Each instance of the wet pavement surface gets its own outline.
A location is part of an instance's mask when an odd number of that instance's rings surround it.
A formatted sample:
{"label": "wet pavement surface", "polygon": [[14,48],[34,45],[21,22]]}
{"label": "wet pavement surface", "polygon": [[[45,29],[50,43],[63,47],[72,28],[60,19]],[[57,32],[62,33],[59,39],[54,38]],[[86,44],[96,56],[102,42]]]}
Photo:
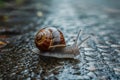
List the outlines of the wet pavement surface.
{"label": "wet pavement surface", "polygon": [[[31,0],[28,5],[28,2],[20,6],[15,7],[17,6],[8,7],[1,9],[0,10],[1,11],[0,16],[0,41],[4,41],[8,44],[0,48],[0,80],[120,80],[120,5],[119,7],[120,1],[116,2],[112,0],[109,1],[105,0],[93,0],[89,1],[85,0],[80,0],[82,1],[77,0],[73,1],[74,0],[53,0],[46,2],[43,0]],[[67,42],[67,44],[72,44],[74,40],[70,37],[75,37],[80,29],[84,32],[83,33],[80,39],[80,41],[84,39],[86,36],[90,35],[91,37],[87,42],[81,45],[80,54],[77,58],[78,59],[59,59],[40,56],[32,51],[36,47],[34,43],[34,39],[35,35],[39,29],[48,26],[52,26],[57,28],[60,29],[63,33]]]}

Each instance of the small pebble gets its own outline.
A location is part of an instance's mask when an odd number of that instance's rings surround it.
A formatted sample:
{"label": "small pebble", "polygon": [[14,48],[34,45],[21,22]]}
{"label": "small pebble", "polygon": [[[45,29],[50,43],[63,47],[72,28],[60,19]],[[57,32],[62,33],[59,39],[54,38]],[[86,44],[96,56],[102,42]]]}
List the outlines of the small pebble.
{"label": "small pebble", "polygon": [[90,77],[86,75],[83,76],[85,80],[90,80]]}
{"label": "small pebble", "polygon": [[101,52],[108,53],[108,50],[107,49],[103,49],[99,48],[97,49]]}
{"label": "small pebble", "polygon": [[33,71],[31,74],[31,77],[35,77],[33,76],[35,75]]}
{"label": "small pebble", "polygon": [[108,53],[104,53],[103,51],[102,55],[105,56],[110,56],[110,54]]}
{"label": "small pebble", "polygon": [[105,48],[103,49],[108,48],[109,48],[109,46],[101,45],[95,45],[99,48]]}
{"label": "small pebble", "polygon": [[38,54],[39,54],[39,49],[35,48],[33,48],[32,51],[33,53]]}
{"label": "small pebble", "polygon": [[71,68],[75,69],[79,69],[81,68],[77,65],[76,65]]}
{"label": "small pebble", "polygon": [[80,80],[84,80],[84,76],[78,76],[78,79]]}
{"label": "small pebble", "polygon": [[16,75],[16,73],[13,73],[9,76],[13,77],[12,76]]}
{"label": "small pebble", "polygon": [[87,68],[89,71],[95,71],[96,70],[95,66],[91,66]]}
{"label": "small pebble", "polygon": [[108,76],[102,76],[98,78],[101,80],[108,80],[107,77]]}
{"label": "small pebble", "polygon": [[94,66],[95,64],[95,62],[91,62],[87,63],[87,65]]}
{"label": "small pebble", "polygon": [[120,72],[115,72],[115,74],[120,76]]}
{"label": "small pebble", "polygon": [[98,54],[97,53],[91,52],[85,52],[85,55],[89,56],[93,56]]}
{"label": "small pebble", "polygon": [[75,72],[71,74],[75,75],[80,75],[82,73],[79,71],[75,71]]}
{"label": "small pebble", "polygon": [[38,17],[42,17],[43,15],[44,14],[40,11],[38,11],[37,14]]}
{"label": "small pebble", "polygon": [[109,62],[110,58],[106,57],[104,57],[104,60],[108,60]]}
{"label": "small pebble", "polygon": [[31,80],[31,78],[27,78],[26,80]]}
{"label": "small pebble", "polygon": [[87,75],[95,79],[96,77],[96,76],[93,72],[89,72]]}
{"label": "small pebble", "polygon": [[86,56],[86,58],[85,59],[89,61],[94,61],[95,59],[91,57]]}
{"label": "small pebble", "polygon": [[84,48],[84,50],[89,51],[96,51],[92,48]]}
{"label": "small pebble", "polygon": [[113,68],[116,72],[120,72],[120,68]]}
{"label": "small pebble", "polygon": [[112,45],[111,46],[111,47],[116,48],[120,48],[120,45],[114,44]]}
{"label": "small pebble", "polygon": [[54,71],[53,74],[55,75],[59,74],[59,71]]}

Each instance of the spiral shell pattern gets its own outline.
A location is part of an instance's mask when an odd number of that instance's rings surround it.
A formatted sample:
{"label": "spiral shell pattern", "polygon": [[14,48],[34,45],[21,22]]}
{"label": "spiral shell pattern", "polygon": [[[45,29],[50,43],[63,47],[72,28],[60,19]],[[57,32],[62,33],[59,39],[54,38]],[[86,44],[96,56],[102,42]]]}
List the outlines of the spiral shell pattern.
{"label": "spiral shell pattern", "polygon": [[66,44],[65,41],[63,34],[61,31],[53,27],[45,27],[47,28],[40,29],[38,33],[36,35],[35,39],[35,43],[39,50],[44,51],[49,51],[50,50],[49,47],[51,46],[63,44],[65,45]]}

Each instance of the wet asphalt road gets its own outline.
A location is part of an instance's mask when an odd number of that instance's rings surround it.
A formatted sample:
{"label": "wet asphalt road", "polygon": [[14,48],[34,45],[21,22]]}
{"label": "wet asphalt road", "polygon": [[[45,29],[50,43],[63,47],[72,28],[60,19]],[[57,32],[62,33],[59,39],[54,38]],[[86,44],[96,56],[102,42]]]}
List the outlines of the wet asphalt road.
{"label": "wet asphalt road", "polygon": [[[10,29],[11,33],[16,32],[12,34],[8,34],[4,33],[4,34],[9,36],[9,38],[3,39],[10,42],[8,45],[0,50],[0,80],[55,80],[119,80],[120,78],[120,5],[119,7],[120,1],[116,2],[112,0],[108,1],[109,0],[93,0],[89,1],[85,0],[75,0],[77,1],[69,0],[51,0],[50,2],[46,2],[43,0],[39,1],[35,0],[37,1],[32,1],[30,4],[24,5],[20,7],[15,7],[9,11],[5,11],[5,13],[0,13],[0,15],[8,15],[9,17],[7,21],[5,21],[1,22],[1,29],[6,27],[6,28]],[[90,35],[91,37],[87,42],[81,45],[80,54],[77,58],[77,60],[71,59],[61,59],[51,58],[39,56],[39,54],[36,54],[32,51],[35,47],[34,41],[34,37],[37,31],[42,27],[46,27],[47,26],[52,26],[57,28],[61,30],[64,34],[67,44],[72,44],[74,40],[70,37],[75,37],[79,29],[83,30],[83,35],[81,36],[80,41],[86,37],[86,36]],[[3,35],[3,32],[1,32],[1,35]],[[12,35],[15,34],[17,35]]]}

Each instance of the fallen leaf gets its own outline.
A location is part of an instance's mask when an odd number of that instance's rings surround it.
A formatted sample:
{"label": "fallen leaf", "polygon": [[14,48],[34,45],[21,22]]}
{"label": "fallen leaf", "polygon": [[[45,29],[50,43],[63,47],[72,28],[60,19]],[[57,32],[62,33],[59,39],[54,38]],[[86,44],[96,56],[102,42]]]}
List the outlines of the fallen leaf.
{"label": "fallen leaf", "polygon": [[5,47],[3,46],[7,45],[7,43],[2,41],[0,41],[0,48]]}

